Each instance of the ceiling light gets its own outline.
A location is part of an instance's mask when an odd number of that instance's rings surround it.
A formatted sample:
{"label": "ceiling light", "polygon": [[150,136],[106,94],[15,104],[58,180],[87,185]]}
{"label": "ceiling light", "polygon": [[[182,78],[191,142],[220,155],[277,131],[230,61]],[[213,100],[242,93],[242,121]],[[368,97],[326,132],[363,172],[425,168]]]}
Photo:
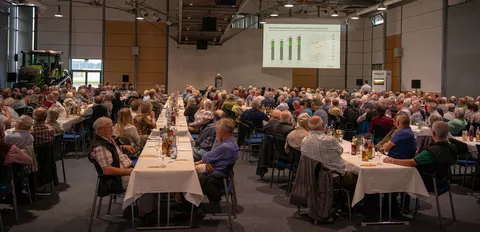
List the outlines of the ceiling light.
{"label": "ceiling light", "polygon": [[215,38],[214,36],[213,41],[216,42],[217,40],[216,36]]}
{"label": "ceiling light", "polygon": [[338,11],[336,10],[335,9],[331,15],[333,17],[338,17],[339,15],[338,16]]}
{"label": "ceiling light", "polygon": [[185,39],[187,42],[189,38],[188,37],[187,35],[185,38]]}
{"label": "ceiling light", "polygon": [[218,29],[219,32],[223,30],[222,29],[220,26]]}
{"label": "ceiling light", "polygon": [[190,27],[187,27],[186,30],[189,31],[190,29]]}
{"label": "ceiling light", "polygon": [[194,4],[194,0],[191,0],[190,4],[189,2],[189,6],[193,6]]}
{"label": "ceiling light", "polygon": [[62,14],[60,5],[58,5],[58,7],[57,11],[54,16],[57,17],[61,18],[62,16],[63,18],[63,14]]}
{"label": "ceiling light", "polygon": [[226,15],[224,18],[224,21],[227,21],[228,19],[228,17]]}
{"label": "ceiling light", "polygon": [[190,20],[191,19],[191,15],[188,15],[187,18],[188,19]]}
{"label": "ceiling light", "polygon": [[382,11],[387,10],[387,7],[384,5],[383,0],[382,0],[378,6],[377,5],[377,10]]}
{"label": "ceiling light", "polygon": [[359,16],[355,14],[351,16],[351,19],[354,20],[358,20],[359,18]]}
{"label": "ceiling light", "polygon": [[291,0],[288,0],[284,5],[284,7],[289,8],[295,7],[294,6]]}
{"label": "ceiling light", "polygon": [[157,22],[161,21],[161,18],[159,14],[155,13],[153,15],[153,19]]}
{"label": "ceiling light", "polygon": [[266,21],[263,20],[258,23],[262,24],[266,24]]}
{"label": "ceiling light", "polygon": [[272,17],[278,17],[279,15],[279,14],[278,10],[274,10],[270,15]]}
{"label": "ceiling light", "polygon": [[144,20],[144,18],[140,12],[138,11],[140,11],[137,7],[136,12],[136,20]]}

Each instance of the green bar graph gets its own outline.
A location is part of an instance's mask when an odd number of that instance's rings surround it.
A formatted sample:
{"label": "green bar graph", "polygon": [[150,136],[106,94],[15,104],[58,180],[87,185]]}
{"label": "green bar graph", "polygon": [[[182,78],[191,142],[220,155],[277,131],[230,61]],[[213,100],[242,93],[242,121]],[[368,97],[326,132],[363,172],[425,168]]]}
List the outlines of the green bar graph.
{"label": "green bar graph", "polygon": [[280,60],[283,60],[283,56],[284,42],[283,40],[280,40]]}
{"label": "green bar graph", "polygon": [[301,36],[298,36],[297,39],[297,48],[298,46],[297,51],[297,60],[301,60]]}
{"label": "green bar graph", "polygon": [[275,40],[272,40],[271,43],[271,60],[274,60],[274,53],[275,55],[274,51],[275,45]]}
{"label": "green bar graph", "polygon": [[289,60],[292,60],[292,37],[289,37],[288,42],[289,40]]}

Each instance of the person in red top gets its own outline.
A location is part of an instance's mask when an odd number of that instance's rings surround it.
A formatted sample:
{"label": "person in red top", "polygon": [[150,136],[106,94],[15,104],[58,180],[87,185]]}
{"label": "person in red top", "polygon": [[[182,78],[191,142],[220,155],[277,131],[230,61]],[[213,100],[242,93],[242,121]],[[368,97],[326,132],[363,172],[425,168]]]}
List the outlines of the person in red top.
{"label": "person in red top", "polygon": [[56,103],[54,96],[52,94],[48,94],[47,96],[47,100],[42,104],[46,107],[49,108]]}
{"label": "person in red top", "polygon": [[394,122],[393,119],[385,116],[386,108],[383,106],[379,106],[377,109],[377,116],[373,117],[371,122],[370,124],[369,133],[373,134],[374,136],[374,141],[375,143],[382,140],[388,133],[392,128],[394,126]]}
{"label": "person in red top", "polygon": [[295,117],[298,117],[303,110],[304,110],[304,106],[300,105],[300,102],[296,100],[292,103],[294,110],[294,112],[293,113]]}

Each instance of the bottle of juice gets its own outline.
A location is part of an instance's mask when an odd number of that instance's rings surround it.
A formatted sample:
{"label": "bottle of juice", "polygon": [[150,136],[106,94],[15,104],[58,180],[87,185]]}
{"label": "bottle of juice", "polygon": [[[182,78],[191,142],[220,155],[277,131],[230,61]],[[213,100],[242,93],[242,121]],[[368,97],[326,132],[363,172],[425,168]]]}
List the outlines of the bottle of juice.
{"label": "bottle of juice", "polygon": [[480,133],[479,129],[480,129],[479,127],[477,127],[476,134],[476,141],[479,142],[480,142]]}
{"label": "bottle of juice", "polygon": [[368,150],[367,155],[368,153],[368,158],[371,159],[373,158],[373,145],[371,141],[369,141],[368,146]]}
{"label": "bottle of juice", "polygon": [[351,149],[351,155],[356,155],[357,142],[357,138],[355,136],[352,138]]}
{"label": "bottle of juice", "polygon": [[368,161],[369,159],[367,149],[363,148],[362,151],[362,161]]}

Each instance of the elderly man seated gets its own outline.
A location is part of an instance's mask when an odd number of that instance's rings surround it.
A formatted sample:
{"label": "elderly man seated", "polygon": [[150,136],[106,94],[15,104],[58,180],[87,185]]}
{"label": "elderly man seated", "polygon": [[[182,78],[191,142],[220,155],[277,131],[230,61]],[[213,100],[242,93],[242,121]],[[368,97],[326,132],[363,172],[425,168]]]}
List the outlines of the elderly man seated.
{"label": "elderly man seated", "polygon": [[291,113],[287,110],[283,111],[282,111],[280,115],[280,122],[273,130],[273,135],[275,136],[279,136],[285,138],[287,137],[289,133],[295,129],[292,125],[292,117]]}
{"label": "elderly man seated", "polygon": [[302,141],[306,136],[310,135],[309,130],[310,130],[308,126],[308,121],[311,117],[307,114],[305,113],[301,113],[297,119],[297,123],[298,123],[297,127],[287,135],[285,146],[285,149],[288,153],[290,149],[291,148],[295,149],[300,151],[301,147]]}
{"label": "elderly man seated", "polygon": [[195,162],[196,169],[199,174],[199,180],[204,194],[207,195],[208,199],[213,202],[217,202],[221,200],[222,192],[219,190],[223,188],[223,176],[227,174],[227,166],[237,159],[239,147],[237,145],[234,138],[233,133],[235,127],[235,123],[232,119],[224,118],[217,122],[216,127],[216,136],[219,142],[219,144],[210,151],[204,154],[201,161]]}
{"label": "elderly man seated", "polygon": [[30,117],[26,115],[21,115],[16,121],[16,123],[15,128],[10,129],[5,131],[5,136],[4,140],[6,144],[16,145],[19,149],[24,149],[30,146],[33,146],[33,141],[34,141],[33,137],[30,133],[30,130],[33,124],[33,119]]}
{"label": "elderly man seated", "polygon": [[454,119],[449,121],[448,123],[448,127],[450,132],[453,136],[460,136],[462,131],[462,130],[466,129],[467,124],[468,124],[464,117],[465,115],[465,110],[462,108],[460,107],[456,109],[454,114],[455,116],[455,118]]}
{"label": "elderly man seated", "polygon": [[48,109],[47,114],[47,124],[51,126],[53,128],[55,136],[62,135],[64,134],[64,131],[62,127],[57,121],[59,117],[59,112],[52,107]]}
{"label": "elderly man seated", "polygon": [[[129,145],[124,145],[118,146],[112,137],[113,135],[113,127],[111,119],[106,117],[100,117],[92,124],[95,131],[95,136],[92,142],[92,150],[90,155],[102,169],[102,173],[105,175],[114,176],[120,176],[122,180],[122,188],[127,189],[130,174],[133,170],[132,165],[132,161],[122,151],[122,149],[132,153],[134,152],[134,148]],[[141,217],[154,210],[153,209],[154,204],[151,195],[144,195],[139,202],[139,216]]]}
{"label": "elderly man seated", "polygon": [[380,149],[381,152],[388,152],[388,156],[398,159],[408,159],[412,158],[415,154],[416,146],[416,141],[415,136],[412,131],[410,127],[410,118],[405,114],[400,114],[395,121],[395,126],[399,129],[388,142],[383,145]]}
{"label": "elderly man seated", "polygon": [[317,116],[313,116],[308,121],[308,126],[310,129],[310,134],[303,139],[301,147],[301,152],[303,156],[306,156],[322,163],[323,167],[332,172],[334,183],[334,188],[354,188],[358,177],[353,173],[346,171],[346,167],[344,161],[341,156],[343,152],[343,149],[340,145],[337,139],[332,136],[325,134],[325,127],[321,118]]}
{"label": "elderly man seated", "polygon": [[280,123],[280,117],[281,111],[277,109],[274,109],[270,115],[270,118],[267,124],[266,123],[262,129],[263,133],[269,135],[273,135],[273,131],[276,126]]}
{"label": "elderly man seated", "polygon": [[34,139],[34,146],[36,146],[44,143],[51,142],[54,140],[54,132],[53,128],[49,125],[45,123],[47,118],[47,109],[43,108],[44,107],[40,107],[36,109],[35,109],[33,113],[33,118],[35,121],[32,127],[31,132],[32,135]]}
{"label": "elderly man seated", "polygon": [[432,127],[434,123],[438,121],[442,121],[444,119],[438,114],[432,114],[427,120],[427,126],[422,128],[416,137],[416,146],[417,146],[415,154],[418,154],[431,144],[433,141],[433,134]]}
{"label": "elderly man seated", "polygon": [[194,159],[197,161],[202,160],[203,155],[207,152],[211,150],[215,142],[216,138],[216,126],[217,122],[226,116],[223,110],[216,110],[214,113],[214,122],[210,124],[204,129],[200,132],[198,139],[195,141],[195,145],[193,148]]}
{"label": "elderly man seated", "polygon": [[252,122],[255,127],[258,128],[262,128],[263,126],[263,122],[269,120],[268,116],[264,113],[265,112],[260,111],[260,103],[258,100],[254,100],[251,104],[251,109],[246,110],[242,113],[240,117],[242,122],[244,121],[248,121]]}
{"label": "elderly man seated", "polygon": [[[390,163],[403,166],[412,167],[417,167],[420,173],[424,173],[435,174],[436,185],[439,186],[445,183],[451,165],[455,164],[457,159],[456,153],[456,148],[448,142],[449,129],[447,123],[440,121],[436,121],[432,127],[432,131],[434,143],[424,149],[424,150],[414,157],[410,159],[396,159],[391,157],[387,157],[382,160],[386,163]],[[429,190],[433,190],[433,179],[429,176],[422,175],[423,182]]]}
{"label": "elderly man seated", "polygon": [[447,107],[448,110],[443,116],[444,121],[450,121],[454,119],[455,119],[455,114],[456,106],[453,104],[448,104]]}
{"label": "elderly man seated", "polygon": [[163,105],[159,99],[157,99],[156,93],[154,89],[153,89],[149,91],[149,96],[150,96],[149,100],[152,105],[152,110],[155,114],[156,119],[160,114],[163,107]]}

